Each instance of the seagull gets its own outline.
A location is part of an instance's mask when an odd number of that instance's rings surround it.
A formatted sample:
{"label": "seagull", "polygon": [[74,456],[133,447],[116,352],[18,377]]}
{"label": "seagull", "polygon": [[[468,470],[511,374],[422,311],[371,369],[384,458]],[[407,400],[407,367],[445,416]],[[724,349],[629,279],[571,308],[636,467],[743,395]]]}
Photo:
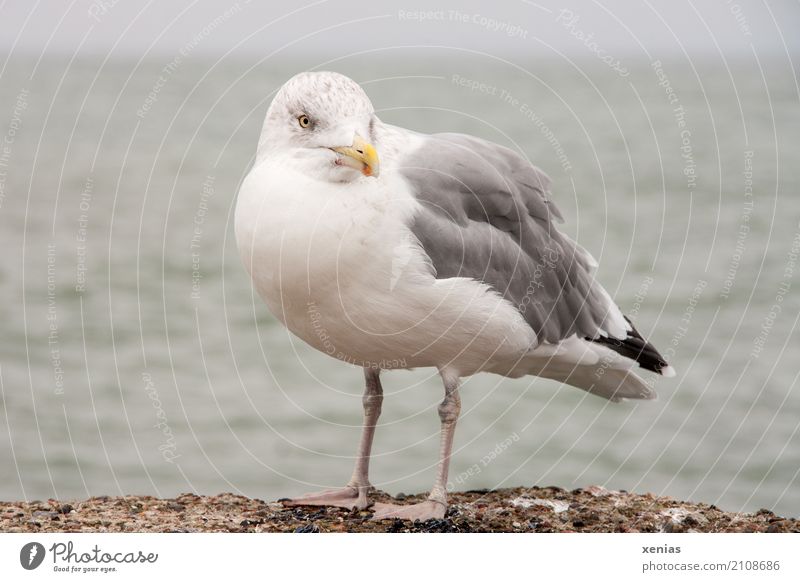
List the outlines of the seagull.
{"label": "seagull", "polygon": [[[423,134],[381,122],[364,90],[352,79],[334,72],[303,72],[288,80],[277,92],[266,114],[254,164],[240,186],[235,210],[235,234],[240,255],[257,292],[271,313],[293,334],[321,352],[364,370],[363,427],[352,479],[343,487],[283,500],[285,505],[330,506],[373,510],[373,519],[439,520],[446,515],[448,473],[455,429],[461,406],[459,392],[461,379],[483,371],[513,378],[531,375],[559,381],[612,401],[655,398],[655,391],[632,370],[637,367],[668,377],[676,374],[655,348],[640,335],[592,274],[598,265],[589,253],[555,227],[564,219],[550,197],[550,179],[517,152],[477,137],[455,133]],[[444,396],[439,408],[440,450],[434,484],[427,499],[417,504],[370,503],[369,459],[384,396],[379,374],[386,370],[434,367],[443,382]]]}

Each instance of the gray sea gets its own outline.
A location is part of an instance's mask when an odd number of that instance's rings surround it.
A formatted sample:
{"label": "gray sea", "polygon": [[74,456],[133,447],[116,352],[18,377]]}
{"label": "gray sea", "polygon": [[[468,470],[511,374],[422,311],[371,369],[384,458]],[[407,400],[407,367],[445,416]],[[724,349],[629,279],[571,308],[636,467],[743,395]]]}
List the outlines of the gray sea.
{"label": "gray sea", "polygon": [[[286,333],[255,296],[235,248],[231,218],[238,186],[252,163],[263,116],[274,91],[294,73],[320,62],[199,58],[88,59],[13,57],[0,75],[0,499],[80,498],[93,495],[237,492],[267,500],[347,482],[360,430],[362,372],[316,351]],[[550,174],[555,198],[567,221],[562,227],[599,259],[598,279],[679,372],[676,379],[656,379],[658,401],[614,404],[550,381],[479,375],[466,380],[450,481],[455,490],[539,484],[570,488],[594,485],[705,501],[733,511],[763,508],[800,516],[800,340],[799,87],[786,55],[696,61],[632,62],[621,72],[591,57],[570,63],[534,60],[511,63],[488,57],[409,49],[381,60],[349,57],[325,65],[361,81],[383,120],[425,132],[470,132],[517,149]],[[424,491],[432,482],[438,447],[439,380],[430,369],[384,373],[385,401],[371,469],[373,484],[392,493]]]}

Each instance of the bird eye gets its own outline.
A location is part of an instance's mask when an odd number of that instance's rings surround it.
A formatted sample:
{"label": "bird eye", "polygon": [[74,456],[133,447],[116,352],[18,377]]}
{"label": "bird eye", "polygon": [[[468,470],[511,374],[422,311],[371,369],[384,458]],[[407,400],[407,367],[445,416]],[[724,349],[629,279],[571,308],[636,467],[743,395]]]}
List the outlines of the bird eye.
{"label": "bird eye", "polygon": [[302,115],[298,117],[298,121],[299,125],[303,128],[307,128],[311,125],[311,121],[307,115]]}

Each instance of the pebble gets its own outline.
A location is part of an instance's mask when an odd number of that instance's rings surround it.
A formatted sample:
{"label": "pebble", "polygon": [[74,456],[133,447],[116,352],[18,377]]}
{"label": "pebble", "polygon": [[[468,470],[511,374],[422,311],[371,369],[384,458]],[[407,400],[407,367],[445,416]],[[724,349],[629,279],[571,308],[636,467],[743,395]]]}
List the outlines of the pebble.
{"label": "pebble", "polygon": [[59,515],[56,511],[35,511],[31,514],[34,519],[57,519]]}
{"label": "pebble", "polygon": [[586,489],[586,491],[595,497],[604,497],[613,495],[617,495],[621,492],[611,491],[601,486],[591,486]]}
{"label": "pebble", "polygon": [[387,533],[398,533],[406,531],[406,525],[404,521],[396,518],[393,521],[387,529]]}
{"label": "pebble", "polygon": [[555,500],[535,498],[518,497],[510,501],[511,505],[525,509],[535,506],[546,507],[552,509],[557,514],[565,512],[569,509],[569,503],[559,500]]}
{"label": "pebble", "polygon": [[[771,510],[764,510],[756,514],[731,513],[711,509],[708,504],[697,504],[651,495],[623,494],[585,488],[575,495],[555,488],[511,488],[498,492],[452,493],[450,509],[445,519],[412,523],[399,520],[372,522],[371,511],[350,511],[334,508],[287,508],[275,503],[267,503],[232,494],[199,497],[182,495],[173,499],[162,499],[146,496],[108,497],[106,502],[95,498],[71,505],[53,500],[37,505],[20,502],[0,503],[0,527],[8,531],[49,532],[114,530],[119,531],[280,531],[304,533],[335,531],[394,532],[432,532],[505,531],[552,532],[573,531],[584,532],[639,531],[643,532],[716,531],[738,531],[779,532],[800,531],[798,519],[777,517]],[[387,493],[376,492],[373,501],[392,501]],[[415,499],[422,496],[401,494],[396,499]]]}

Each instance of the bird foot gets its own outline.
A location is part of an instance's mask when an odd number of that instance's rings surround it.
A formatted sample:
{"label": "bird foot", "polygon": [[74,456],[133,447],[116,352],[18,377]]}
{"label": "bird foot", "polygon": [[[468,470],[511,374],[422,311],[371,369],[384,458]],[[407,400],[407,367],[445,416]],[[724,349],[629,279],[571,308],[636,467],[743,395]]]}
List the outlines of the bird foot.
{"label": "bird foot", "polygon": [[374,514],[371,519],[375,521],[398,518],[413,521],[417,520],[424,521],[431,519],[443,519],[447,509],[445,504],[435,501],[427,500],[416,504],[408,505],[402,505],[379,503],[374,504]]}
{"label": "bird foot", "polygon": [[288,507],[301,506],[324,506],[339,507],[347,509],[365,509],[369,504],[366,493],[359,495],[359,488],[355,486],[347,486],[343,488],[327,490],[306,494],[295,498],[279,500],[283,505]]}

